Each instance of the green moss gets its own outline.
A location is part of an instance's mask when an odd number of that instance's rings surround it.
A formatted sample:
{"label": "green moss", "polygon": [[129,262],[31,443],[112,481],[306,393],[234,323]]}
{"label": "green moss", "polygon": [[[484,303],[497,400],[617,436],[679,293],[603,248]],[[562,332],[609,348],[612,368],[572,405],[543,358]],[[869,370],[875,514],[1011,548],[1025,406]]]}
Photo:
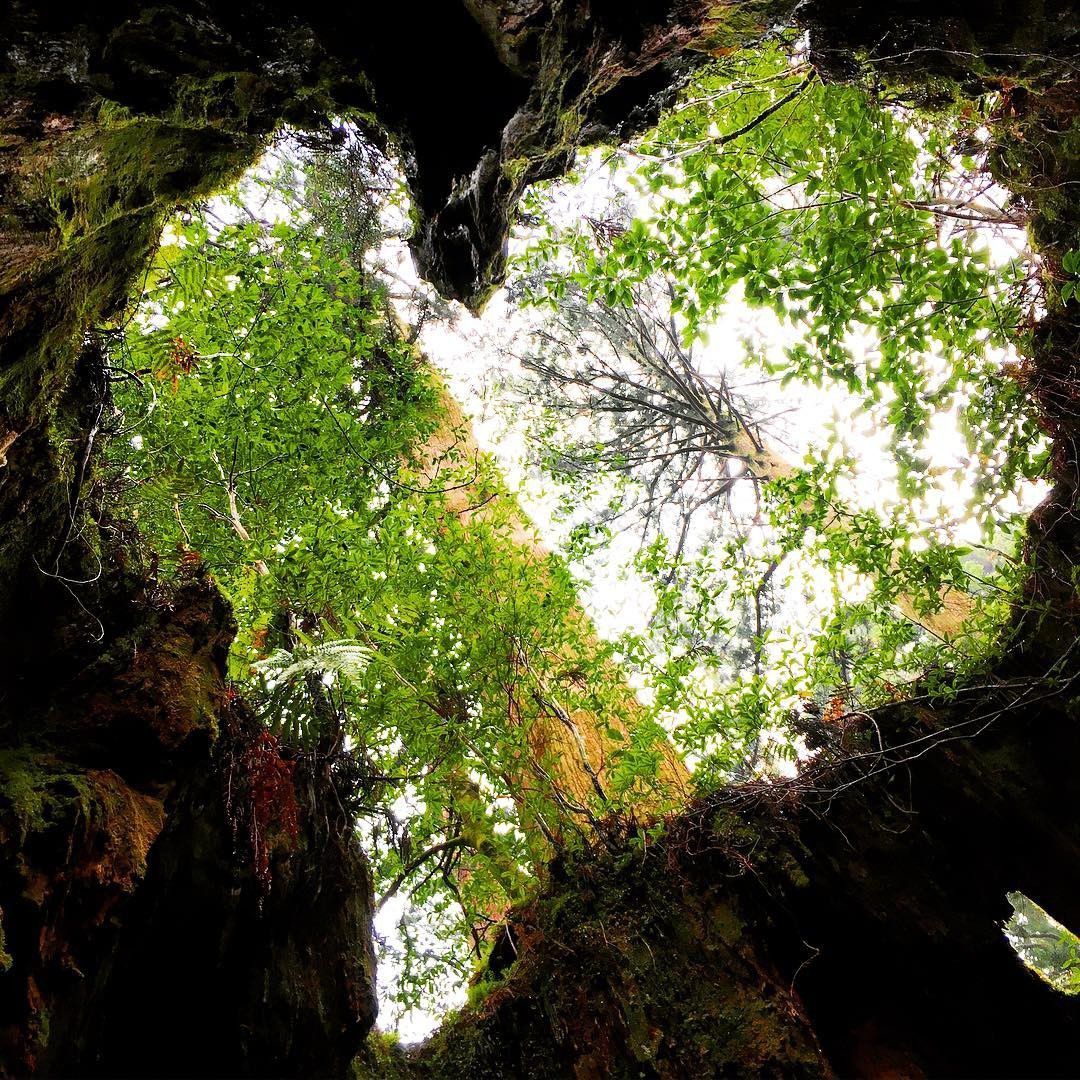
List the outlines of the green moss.
{"label": "green moss", "polygon": [[50,757],[37,757],[24,752],[15,766],[5,777],[14,793],[13,804],[25,837],[26,833],[43,831],[56,823],[73,805],[82,816],[89,815],[94,804],[96,793],[84,773],[70,771]]}
{"label": "green moss", "polygon": [[182,199],[198,198],[221,188],[242,171],[258,151],[260,140],[207,126],[143,118],[75,134],[63,143],[40,182],[44,196],[54,213],[56,226],[64,240],[99,229],[122,215],[150,208],[163,213]]}
{"label": "green moss", "polygon": [[46,832],[56,827],[70,829],[76,824],[115,822],[129,815],[131,807],[128,789],[119,783],[111,783],[98,774],[62,760],[51,754],[28,747],[0,751],[0,816],[7,808],[19,834],[20,846],[25,847],[28,837]]}
{"label": "green moss", "polygon": [[351,1070],[352,1080],[395,1080],[416,1075],[409,1061],[408,1053],[401,1045],[397,1035],[375,1031],[369,1035],[363,1051],[353,1063]]}
{"label": "green moss", "polygon": [[39,1051],[47,1047],[50,1041],[51,1031],[51,1012],[46,1008],[42,1007],[36,1013],[34,1018],[35,1034],[34,1041]]}
{"label": "green moss", "polygon": [[4,974],[11,970],[14,964],[14,960],[10,953],[6,950],[6,941],[5,930],[3,920],[3,909],[0,907],[0,974]]}
{"label": "green moss", "polygon": [[243,125],[249,116],[263,113],[267,107],[268,82],[253,73],[240,71],[220,73],[204,76],[183,76],[176,82],[174,116],[186,123],[194,123],[236,126]]}
{"label": "green moss", "polygon": [[27,749],[0,751],[0,796],[10,807],[19,828],[20,844],[32,833],[43,829],[47,826],[48,784],[52,777],[44,759]]}
{"label": "green moss", "polygon": [[[739,815],[704,811],[680,829],[658,838],[648,859],[603,854],[566,857],[553,874],[549,893],[514,915],[516,960],[494,978],[480,977],[467,1007],[450,1019],[427,1045],[404,1056],[411,1075],[435,1078],[467,1076],[531,1076],[749,1075],[820,1076],[826,1072],[813,1036],[799,1024],[788,975],[772,975],[768,925],[761,914],[758,875],[745,872],[739,842],[748,842],[749,826]],[[790,840],[758,830],[754,857],[773,888],[786,888],[785,861],[776,854]],[[703,856],[689,851],[689,840],[709,852]]]}
{"label": "green moss", "polygon": [[101,99],[97,104],[94,119],[98,125],[104,128],[121,126],[132,121],[133,117],[132,111],[127,107],[109,99]]}
{"label": "green moss", "polygon": [[27,555],[57,543],[69,515],[69,494],[88,440],[82,415],[83,401],[64,402],[78,354],[78,329],[102,318],[120,302],[140,260],[138,252],[147,250],[155,235],[156,219],[151,211],[131,215],[74,242],[44,262],[21,296],[12,299],[11,310],[20,330],[33,340],[20,350],[4,349],[6,362],[0,369],[0,396],[9,422],[16,430],[28,428],[9,452],[9,466],[18,471],[18,489],[27,492],[20,512],[12,516],[0,542],[0,599],[26,570]]}
{"label": "green moss", "polygon": [[0,289],[6,307],[0,343],[0,437],[9,430],[32,432],[14,444],[8,456],[11,470],[19,470],[18,485],[8,482],[7,498],[21,490],[23,504],[0,540],[0,601],[4,600],[27,569],[30,554],[55,541],[68,524],[71,486],[75,483],[88,436],[83,393],[66,396],[86,328],[105,322],[120,309],[159,235],[163,218],[180,200],[205,196],[234,179],[255,156],[262,142],[255,137],[198,125],[149,118],[131,119],[127,111],[107,101],[98,101],[94,117],[67,136],[26,149],[22,180],[8,199],[5,213],[15,230],[32,236],[37,257],[21,268],[0,269]]}
{"label": "green moss", "polygon": [[516,189],[522,189],[527,181],[532,164],[529,158],[522,156],[509,159],[503,163],[503,171],[512,186]]}
{"label": "green moss", "polygon": [[790,7],[775,0],[749,0],[749,2],[722,3],[711,6],[704,22],[704,34],[693,44],[696,49],[707,52],[730,49],[733,44],[743,44],[757,40],[770,26],[787,25],[790,19]]}

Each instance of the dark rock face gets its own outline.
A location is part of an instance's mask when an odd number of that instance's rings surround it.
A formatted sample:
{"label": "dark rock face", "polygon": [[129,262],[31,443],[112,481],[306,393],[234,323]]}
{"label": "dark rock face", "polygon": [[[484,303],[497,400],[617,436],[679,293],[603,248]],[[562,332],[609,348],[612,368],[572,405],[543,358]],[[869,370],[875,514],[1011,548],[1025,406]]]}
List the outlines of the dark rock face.
{"label": "dark rock face", "polygon": [[493,87],[505,105],[500,124],[473,145],[465,168],[440,169],[434,183],[429,182],[422,142],[415,141],[418,166],[414,189],[419,194],[420,226],[411,242],[420,272],[444,294],[478,308],[499,283],[505,271],[505,246],[517,203],[528,184],[563,174],[580,144],[606,136],[635,116],[646,120],[655,101],[678,75],[675,59],[694,42],[704,46],[712,29],[708,3],[626,5],[529,3],[512,5],[479,2],[469,5],[490,40],[489,51],[501,74]]}
{"label": "dark rock face", "polygon": [[347,816],[329,771],[307,761],[287,771],[292,783],[279,794],[295,804],[299,829],[293,838],[270,821],[257,838],[269,851],[266,875],[258,875],[246,826],[253,812],[241,769],[256,728],[223,685],[224,656],[234,626],[213,584],[196,579],[180,590],[133,597],[133,628],[96,664],[42,695],[41,708],[26,715],[25,739],[0,752],[0,914],[4,955],[0,984],[0,1063],[6,1072],[83,1075],[342,1075],[375,1019],[370,875]]}
{"label": "dark rock face", "polygon": [[[100,97],[147,116],[179,115],[186,124],[202,123],[218,132],[264,134],[282,118],[301,126],[318,126],[335,112],[354,110],[374,116],[399,140],[420,220],[416,246],[421,264],[446,293],[476,307],[498,282],[512,207],[527,183],[563,170],[578,145],[620,124],[671,82],[673,69],[665,66],[692,44],[749,37],[787,14],[787,4],[749,4],[721,20],[703,0],[629,5],[578,3],[379,5],[351,8],[317,2],[300,8],[283,3],[150,5],[102,4],[90,12],[49,5],[49,12],[16,0],[0,28],[9,42],[5,91],[24,136],[75,118]],[[170,177],[177,198],[200,181],[196,152]]]}
{"label": "dark rock face", "polygon": [[195,583],[164,601],[132,597],[132,628],[113,642],[109,652],[74,678],[40,682],[36,705],[23,695],[18,731],[9,734],[0,757],[0,907],[7,972],[0,979],[0,1060],[17,1073],[51,1065],[57,1040],[76,1023],[114,946],[124,907],[144,881],[151,852],[167,821],[169,795],[191,763],[205,758],[214,729],[224,655],[231,633],[231,619],[215,589]]}
{"label": "dark rock face", "polygon": [[[220,597],[198,576],[171,594],[134,560],[95,480],[93,451],[108,392],[91,330],[119,308],[145,262],[165,213],[237,175],[280,121],[315,130],[342,112],[370,117],[398,140],[417,206],[416,261],[444,293],[477,307],[498,281],[515,203],[527,183],[565,170],[577,145],[625,124],[640,124],[695,51],[745,42],[790,15],[791,3],[756,0],[721,6],[682,0],[466,0],[413,6],[203,2],[65,5],[12,0],[0,14],[0,945],[0,1073],[342,1075],[374,1019],[370,881],[345,817],[301,814],[296,838],[275,834],[269,892],[237,837],[226,764],[251,735],[226,695],[222,666],[232,628]],[[515,917],[489,968],[494,991],[415,1060],[380,1060],[373,1070],[440,1075],[869,1075],[1069,1073],[1077,1013],[1017,965],[998,931],[1006,890],[1019,888],[1079,931],[1080,859],[1075,800],[1076,561],[1078,327],[1075,302],[1038,327],[1030,384],[1055,444],[1053,493],[1031,522],[1033,615],[1023,615],[989,693],[964,693],[950,706],[893,710],[831,750],[806,788],[778,794],[737,788],[673,821],[662,848],[557,865],[549,894]],[[891,78],[927,86],[924,100],[1013,81],[1015,130],[1001,149],[998,175],[1032,206],[1036,236],[1050,260],[1077,245],[1077,85],[1046,57],[1076,58],[1074,5],[874,4],[812,0],[796,8],[824,72],[846,77],[858,52]],[[298,805],[334,806],[328,773],[296,767]],[[925,738],[933,750],[909,761],[902,748]]]}
{"label": "dark rock face", "polygon": [[169,810],[168,824],[153,849],[144,881],[126,913],[125,928],[109,961],[107,977],[77,1036],[62,1048],[59,1071],[80,1075],[144,1077],[148,1070],[164,1076],[344,1076],[372,1026],[377,1012],[370,918],[373,903],[370,875],[349,819],[321,816],[338,802],[333,792],[308,775],[302,784],[321,814],[306,815],[295,843],[278,838],[269,886],[262,888],[237,853],[219,770],[192,779]]}
{"label": "dark rock face", "polygon": [[796,21],[810,33],[813,60],[823,75],[849,79],[855,73],[859,56],[889,81],[907,81],[915,94],[930,103],[948,102],[956,88],[976,96],[1003,76],[1009,81],[1038,82],[1050,72],[1062,73],[1062,69],[1047,60],[1075,56],[1080,25],[1075,5],[1065,0],[973,3],[969,0],[910,0],[901,5],[875,3],[868,0],[802,0],[795,12]]}

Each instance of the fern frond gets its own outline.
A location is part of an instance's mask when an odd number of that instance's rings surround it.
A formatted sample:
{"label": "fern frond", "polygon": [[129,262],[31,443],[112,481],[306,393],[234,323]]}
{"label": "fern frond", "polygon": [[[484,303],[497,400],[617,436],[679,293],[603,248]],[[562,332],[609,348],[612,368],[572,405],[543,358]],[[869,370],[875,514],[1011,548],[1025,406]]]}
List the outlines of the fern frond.
{"label": "fern frond", "polygon": [[298,744],[309,744],[319,733],[314,729],[317,719],[308,678],[332,673],[351,682],[362,677],[375,654],[374,650],[353,639],[336,639],[329,641],[298,645],[292,650],[276,649],[268,657],[252,664],[253,671],[262,678],[266,695],[263,716],[268,728],[276,734]]}
{"label": "fern frond", "polygon": [[351,680],[361,679],[374,654],[373,650],[353,639],[339,639],[306,646],[301,645],[292,650],[277,649],[266,658],[252,665],[268,684],[278,685],[294,681],[301,676],[312,674],[334,673]]}

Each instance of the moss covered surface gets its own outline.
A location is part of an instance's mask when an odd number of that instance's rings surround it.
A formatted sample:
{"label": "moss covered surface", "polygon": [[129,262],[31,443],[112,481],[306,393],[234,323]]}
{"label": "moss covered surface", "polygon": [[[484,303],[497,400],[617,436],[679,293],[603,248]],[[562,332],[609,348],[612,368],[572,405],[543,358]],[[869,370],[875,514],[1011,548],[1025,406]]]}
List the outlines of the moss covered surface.
{"label": "moss covered surface", "polygon": [[0,882],[8,970],[0,986],[0,1051],[9,1068],[16,1072],[33,1070],[50,1055],[49,1035],[57,1030],[51,1019],[57,989],[76,985],[94,971],[118,907],[142,879],[149,850],[162,829],[165,813],[161,799],[133,788],[112,770],[94,769],[32,749],[0,752],[0,851],[4,852],[4,867]]}
{"label": "moss covered surface", "polygon": [[224,656],[233,629],[230,614],[212,585],[197,573],[178,590],[160,588],[138,602],[131,632],[117,637],[96,662],[59,686],[18,726],[31,734],[0,749],[0,912],[5,960],[0,971],[0,1063],[12,1073],[142,1075],[156,1053],[165,1071],[227,1074],[342,1074],[372,1024],[375,1006],[370,928],[371,886],[366,864],[340,808],[329,770],[316,759],[291,770],[299,827],[296,837],[275,828],[258,837],[271,851],[272,879],[259,876],[246,829],[254,813],[239,765],[258,728],[224,686]]}
{"label": "moss covered surface", "polygon": [[[48,115],[36,122],[45,128],[31,136],[23,133],[31,117],[10,114],[7,152],[0,160],[4,212],[0,227],[0,282],[0,432],[5,444],[6,483],[0,491],[0,516],[5,523],[0,544],[0,602],[25,602],[28,587],[42,586],[40,562],[63,558],[63,573],[78,580],[87,576],[84,545],[67,543],[76,529],[74,499],[86,481],[103,387],[94,396],[86,382],[76,383],[86,331],[119,313],[149,255],[166,214],[180,201],[212,191],[247,166],[259,148],[259,140],[245,134],[147,118],[101,121],[107,103],[99,100],[81,117]],[[39,573],[31,570],[34,555],[39,559]]]}
{"label": "moss covered surface", "polygon": [[207,751],[221,690],[224,649],[231,632],[229,616],[215,590],[195,581],[157,605],[134,603],[130,631],[112,642],[112,649],[73,679],[60,672],[10,680],[6,689],[0,760],[0,899],[8,962],[0,979],[0,1056],[14,1072],[30,1071],[54,1058],[46,1033],[64,1040],[100,973],[122,923],[125,906],[144,879],[150,850],[165,825],[167,797],[176,780],[177,763]]}
{"label": "moss covered surface", "polygon": [[[726,788],[672,819],[647,844],[632,834],[594,851],[559,858],[538,900],[513,914],[474,986],[473,1001],[420,1049],[404,1050],[380,1039],[356,1062],[357,1077],[860,1076],[1069,1076],[1080,1022],[1080,1004],[1052,991],[1017,959],[1001,932],[1011,882],[1023,881],[1067,921],[1080,915],[1070,895],[1080,863],[1078,810],[1070,805],[1068,773],[1080,745],[1072,697],[1046,695],[1038,678],[1028,677],[994,689],[962,692],[953,700],[894,706],[834,741],[794,781]],[[1040,754],[1039,740],[1050,740],[1058,754]],[[1032,792],[1056,793],[1033,801]]]}
{"label": "moss covered surface", "polygon": [[[376,1008],[370,922],[372,905],[370,874],[349,823],[330,809],[338,801],[319,762],[297,768],[296,784],[302,812],[296,838],[276,831],[262,838],[271,848],[271,880],[259,881],[243,833],[237,832],[238,806],[229,803],[231,747],[222,743],[212,772],[192,781],[171,808],[168,825],[154,849],[146,879],[128,913],[128,928],[109,957],[109,974],[92,1011],[68,1033],[63,1068],[88,1076],[142,1076],[149,1060],[160,1075],[342,1076],[373,1023]],[[242,712],[231,736],[234,746],[255,729]]]}
{"label": "moss covered surface", "polygon": [[[792,945],[772,924],[772,912],[747,905],[739,890],[725,888],[723,875],[704,888],[689,877],[669,846],[652,853],[630,846],[621,858],[568,859],[555,865],[543,898],[516,914],[495,949],[472,1003],[417,1054],[396,1054],[403,1075],[446,1077],[472,1076],[605,1077],[726,1075],[812,1077],[830,1073],[799,998],[771,950]],[[359,1075],[378,1076],[394,1052],[385,1048]]]}

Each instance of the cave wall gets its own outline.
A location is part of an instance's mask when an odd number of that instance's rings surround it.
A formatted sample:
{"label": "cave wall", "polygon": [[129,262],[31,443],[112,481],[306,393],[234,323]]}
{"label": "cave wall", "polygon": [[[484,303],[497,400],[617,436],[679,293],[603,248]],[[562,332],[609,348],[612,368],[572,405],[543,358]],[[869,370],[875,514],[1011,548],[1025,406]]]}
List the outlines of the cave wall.
{"label": "cave wall", "polygon": [[[165,1073],[341,1075],[374,1019],[369,877],[345,827],[301,812],[297,835],[273,837],[273,885],[259,881],[227,796],[231,762],[252,737],[223,681],[231,617],[197,566],[177,589],[164,587],[110,515],[93,463],[108,388],[95,329],[117,313],[136,284],[167,212],[237,177],[281,120],[315,131],[343,112],[396,138],[416,200],[416,262],[444,293],[477,306],[499,281],[514,204],[527,183],[565,170],[576,144],[622,125],[644,124],[670,84],[703,51],[738,44],[791,17],[809,27],[822,71],[847,78],[856,59],[933,97],[1006,85],[1015,102],[997,171],[1033,208],[1035,237],[1050,260],[1076,245],[1077,88],[1056,58],[1076,59],[1073,5],[802,3],[586,2],[470,0],[436,5],[149,4],[37,5],[17,0],[0,13],[0,803],[0,1071],[103,1075]],[[780,795],[739,788],[690,810],[652,851],[569,859],[553,868],[549,893],[514,918],[487,971],[488,994],[416,1058],[385,1052],[360,1071],[469,1075],[918,1074],[1039,1070],[1059,1076],[1077,1017],[1013,960],[998,930],[1006,890],[1018,888],[1079,930],[1072,735],[1076,626],[1076,304],[1035,330],[1030,384],[1056,443],[1054,492],[1032,520],[1030,599],[993,679],[1039,693],[997,701],[984,739],[985,696],[876,719],[889,745],[929,733],[933,751],[868,778],[826,755],[809,789]],[[1020,1018],[1038,1032],[1042,1057],[1024,1057]]]}

